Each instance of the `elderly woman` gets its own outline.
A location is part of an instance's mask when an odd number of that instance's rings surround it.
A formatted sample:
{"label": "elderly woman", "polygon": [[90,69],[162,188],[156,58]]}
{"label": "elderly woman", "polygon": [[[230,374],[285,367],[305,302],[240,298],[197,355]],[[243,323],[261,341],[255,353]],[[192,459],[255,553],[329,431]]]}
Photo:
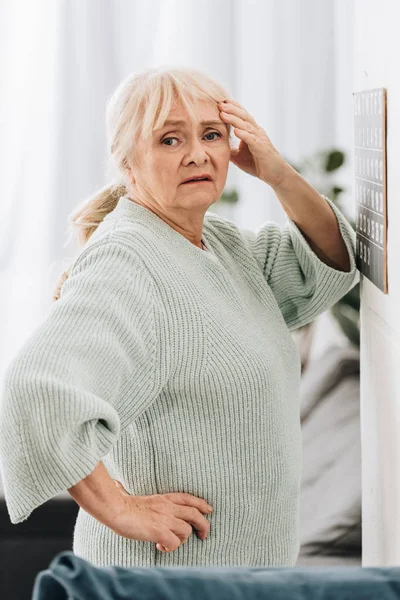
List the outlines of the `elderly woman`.
{"label": "elderly woman", "polygon": [[[306,324],[339,300],[359,280],[355,260],[355,233],[335,205],[309,185],[281,156],[252,116],[219,85],[199,70],[177,69],[147,69],[122,81],[109,101],[107,111],[109,146],[119,179],[83,204],[72,216],[84,245],[61,281],[50,314],[25,343],[6,371],[0,421],[0,454],[6,502],[12,524],[26,520],[35,508],[67,488],[80,507],[74,532],[73,551],[97,566],[295,566],[299,550],[298,508],[302,450],[299,411],[300,356],[290,331]],[[230,162],[272,187],[288,216],[284,228],[268,221],[253,233],[207,210],[222,195]],[[231,143],[232,128],[240,143],[236,149]]]}

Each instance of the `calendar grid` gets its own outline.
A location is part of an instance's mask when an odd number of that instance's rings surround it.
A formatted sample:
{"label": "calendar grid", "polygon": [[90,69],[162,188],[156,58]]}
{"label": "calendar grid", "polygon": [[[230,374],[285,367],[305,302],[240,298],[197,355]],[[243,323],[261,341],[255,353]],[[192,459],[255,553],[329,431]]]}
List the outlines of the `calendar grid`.
{"label": "calendar grid", "polygon": [[387,96],[385,87],[353,93],[354,108],[355,154],[355,188],[356,210],[356,255],[357,267],[360,271],[365,276],[386,294],[388,293],[387,270],[387,177],[386,144],[387,109]]}

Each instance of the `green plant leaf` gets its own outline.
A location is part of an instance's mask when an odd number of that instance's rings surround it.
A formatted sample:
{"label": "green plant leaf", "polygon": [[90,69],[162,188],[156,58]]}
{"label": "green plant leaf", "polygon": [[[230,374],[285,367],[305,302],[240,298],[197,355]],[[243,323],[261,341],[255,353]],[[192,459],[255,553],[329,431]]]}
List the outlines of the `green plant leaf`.
{"label": "green plant leaf", "polygon": [[337,304],[347,305],[356,310],[359,311],[360,307],[360,286],[358,282],[350,291],[337,302]]}
{"label": "green plant leaf", "polygon": [[331,172],[337,169],[343,165],[345,157],[343,152],[338,150],[333,150],[328,153],[326,158],[325,171],[327,172]]}
{"label": "green plant leaf", "polygon": [[332,189],[332,191],[335,197],[344,191],[344,188],[339,187],[335,186]]}
{"label": "green plant leaf", "polygon": [[218,202],[222,202],[232,204],[238,203],[239,197],[238,193],[236,189],[233,189],[233,190],[229,192],[225,191],[223,193],[219,199]]}
{"label": "green plant leaf", "polygon": [[340,327],[348,339],[356,346],[360,347],[359,312],[348,306],[342,305],[340,303],[336,303],[331,309],[332,314],[336,319]]}

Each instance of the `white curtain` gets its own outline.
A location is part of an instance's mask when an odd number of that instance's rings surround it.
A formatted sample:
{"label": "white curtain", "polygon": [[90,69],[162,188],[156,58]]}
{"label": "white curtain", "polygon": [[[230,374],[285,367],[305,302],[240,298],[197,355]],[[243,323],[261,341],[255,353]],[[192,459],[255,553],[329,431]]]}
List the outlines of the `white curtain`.
{"label": "white curtain", "polygon": [[[203,69],[226,86],[237,100],[256,118],[281,153],[294,163],[313,151],[336,145],[350,154],[352,146],[352,3],[346,0],[213,0],[73,0],[2,0],[0,7],[1,92],[0,97],[1,130],[0,134],[1,218],[0,225],[0,376],[20,346],[45,317],[52,302],[52,290],[76,248],[66,247],[67,215],[86,196],[104,185],[106,155],[104,114],[106,99],[121,79],[129,72],[152,66],[167,65],[191,66]],[[232,213],[232,219],[245,228],[255,228],[268,218],[284,223],[285,215],[270,187],[231,166],[226,187],[237,186],[241,200]],[[350,164],[343,183],[350,189],[352,185]]]}

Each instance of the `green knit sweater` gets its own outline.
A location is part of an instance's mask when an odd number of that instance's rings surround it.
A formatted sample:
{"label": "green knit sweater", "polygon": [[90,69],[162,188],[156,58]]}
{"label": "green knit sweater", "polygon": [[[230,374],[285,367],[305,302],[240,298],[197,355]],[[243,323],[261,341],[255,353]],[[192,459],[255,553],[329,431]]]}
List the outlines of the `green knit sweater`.
{"label": "green knit sweater", "polygon": [[284,228],[269,220],[253,233],[210,211],[205,214],[202,237],[209,251],[201,250],[148,209],[122,196],[73,262],[72,269],[46,319],[31,335],[6,369],[0,412],[0,461],[6,502],[12,524],[26,520],[36,507],[82,480],[102,459],[112,478],[120,480],[132,496],[185,491],[205,499],[213,506],[208,537],[202,541],[194,532],[175,552],[158,552],[155,543],[127,539],[116,534],[80,508],[74,531],[73,552],[98,566],[294,566],[299,552],[298,504],[302,461],[302,445],[299,412],[300,357],[290,331],[311,321],[339,299],[360,280],[355,261],[355,232],[335,205],[326,198],[336,215],[351,261],[351,272],[338,271],[324,264],[314,253],[293,221],[288,218]]}

